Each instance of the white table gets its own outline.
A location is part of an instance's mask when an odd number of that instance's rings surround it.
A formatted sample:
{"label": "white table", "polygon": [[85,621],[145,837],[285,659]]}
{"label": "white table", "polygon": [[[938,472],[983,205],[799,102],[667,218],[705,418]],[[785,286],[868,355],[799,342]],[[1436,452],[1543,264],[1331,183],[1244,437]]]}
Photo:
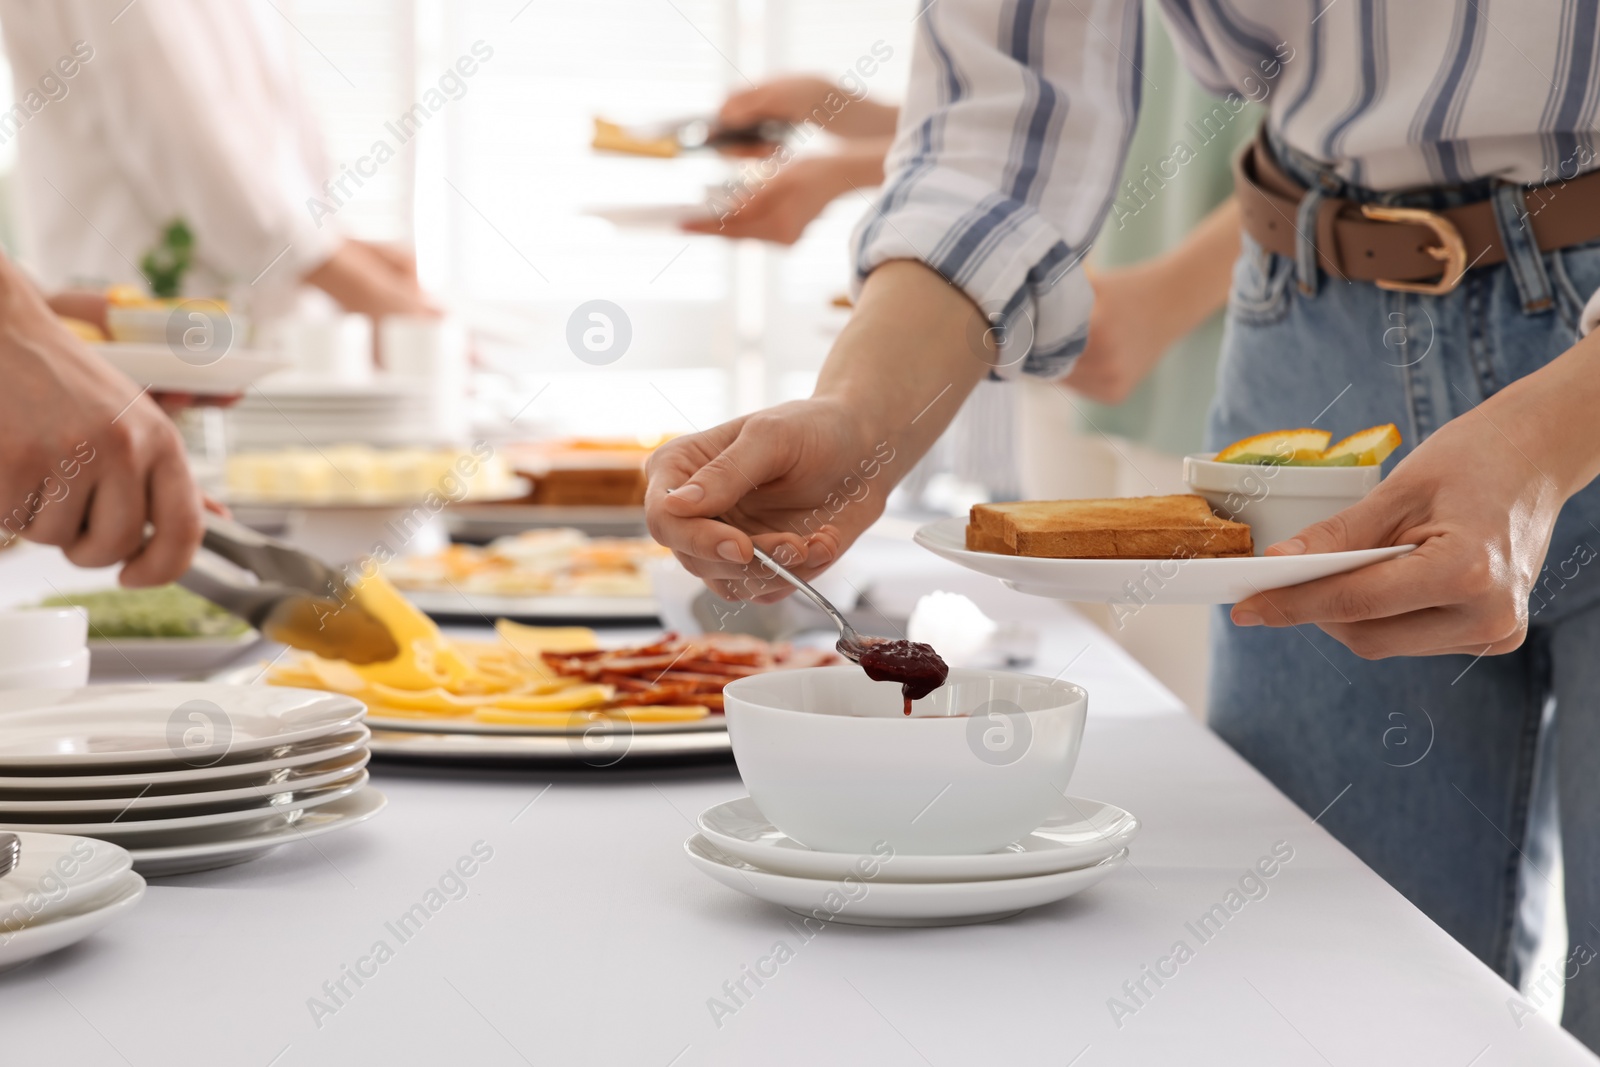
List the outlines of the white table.
{"label": "white table", "polygon": [[[1030,618],[1045,631],[1038,673],[1068,672],[1091,692],[1091,718],[1073,791],[1126,806],[1145,821],[1129,867],[1084,895],[993,925],[920,931],[830,926],[802,941],[795,917],[706,880],[681,852],[699,809],[742,792],[733,771],[559,774],[375,770],[392,806],[373,823],[244,866],[157,883],[136,913],[79,946],[0,978],[0,1063],[286,1067],[308,1064],[871,1064],[1166,1065],[1554,1065],[1598,1062],[1562,1031],[1536,1016],[1513,1021],[1513,992],[1235,756],[1110,641],[1061,606],[1014,595],[906,548],[873,559],[880,585],[903,597],[937,586],[970,593],[992,614]],[[1294,852],[1266,887],[1204,942],[1189,928],[1281,841]],[[0,587],[12,601],[73,579],[49,552],[0,559]],[[476,847],[490,857],[404,941],[390,927]],[[782,939],[795,954],[717,1025],[708,1004]],[[1160,987],[1144,975],[1182,939],[1193,952]],[[1148,992],[1136,1003],[1123,988],[1142,979]],[[393,955],[362,965],[380,940]],[[1114,1020],[1112,997],[1137,1011]],[[345,967],[368,971],[358,987]]]}

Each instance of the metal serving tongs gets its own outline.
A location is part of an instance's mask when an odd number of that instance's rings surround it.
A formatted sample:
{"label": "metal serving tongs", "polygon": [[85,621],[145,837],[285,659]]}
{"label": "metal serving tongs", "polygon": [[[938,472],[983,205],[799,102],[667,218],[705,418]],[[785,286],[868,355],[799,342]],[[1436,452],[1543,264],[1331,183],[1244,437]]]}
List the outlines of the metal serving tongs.
{"label": "metal serving tongs", "polygon": [[675,141],[681,150],[692,151],[706,148],[772,146],[782,144],[796,129],[792,124],[778,120],[763,120],[752,125],[736,127],[721,127],[711,118],[695,116],[654,123],[624,126],[626,133],[644,140],[667,139]]}
{"label": "metal serving tongs", "polygon": [[[401,651],[386,626],[359,606],[344,573],[307,554],[228,519],[207,512],[202,546],[187,571],[177,583],[250,623],[270,639],[326,657],[363,665],[394,659]],[[259,579],[253,583],[240,573],[241,569]]]}

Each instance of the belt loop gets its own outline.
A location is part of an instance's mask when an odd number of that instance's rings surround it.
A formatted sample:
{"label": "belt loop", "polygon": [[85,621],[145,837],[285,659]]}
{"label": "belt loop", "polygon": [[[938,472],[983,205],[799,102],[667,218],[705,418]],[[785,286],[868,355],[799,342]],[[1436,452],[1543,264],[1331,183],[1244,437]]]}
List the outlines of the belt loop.
{"label": "belt loop", "polygon": [[1549,312],[1554,306],[1553,290],[1542,262],[1542,255],[1532,230],[1523,187],[1513,183],[1501,183],[1495,188],[1492,200],[1499,234],[1506,253],[1506,260],[1516,284],[1525,316]]}
{"label": "belt loop", "polygon": [[1318,270],[1317,227],[1324,194],[1319,188],[1310,187],[1299,203],[1296,214],[1296,269],[1299,291],[1307,297],[1316,297],[1318,290]]}

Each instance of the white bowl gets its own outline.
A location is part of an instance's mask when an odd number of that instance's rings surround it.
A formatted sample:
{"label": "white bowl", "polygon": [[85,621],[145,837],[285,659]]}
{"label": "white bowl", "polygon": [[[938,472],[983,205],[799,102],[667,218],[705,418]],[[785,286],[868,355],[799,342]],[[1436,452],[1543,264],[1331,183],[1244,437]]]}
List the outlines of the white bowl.
{"label": "white bowl", "polygon": [[1305,527],[1328,518],[1363,499],[1382,480],[1381,466],[1321,467],[1225,463],[1213,461],[1214,452],[1184,457],[1184,480],[1190,489],[1205,499],[1220,515],[1251,525],[1255,556],[1260,556],[1268,546],[1294,536]]}
{"label": "white bowl", "polygon": [[0,671],[31,667],[39,663],[60,661],[86,648],[88,620],[86,610],[75,607],[54,608],[22,608],[0,611]]}
{"label": "white bowl", "polygon": [[784,834],[811,848],[833,852],[941,855],[983,853],[1002,847],[1037,828],[1065,794],[1079,751],[1087,705],[1087,692],[1072,683],[1000,671],[952,669],[947,684],[913,705],[913,715],[905,717],[899,685],[872,681],[856,666],[841,666],[773,672],[735,680],[724,689],[727,723],[737,766],[755,804]]}
{"label": "white bowl", "polygon": [[67,657],[46,662],[0,670],[0,690],[77,688],[84,686],[87,682],[90,659],[90,652],[86,647]]}

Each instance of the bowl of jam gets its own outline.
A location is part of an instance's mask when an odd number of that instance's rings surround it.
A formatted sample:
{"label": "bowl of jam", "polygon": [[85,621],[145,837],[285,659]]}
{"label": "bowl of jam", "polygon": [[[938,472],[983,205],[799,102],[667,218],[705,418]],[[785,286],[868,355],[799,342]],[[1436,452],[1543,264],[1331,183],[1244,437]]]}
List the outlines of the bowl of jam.
{"label": "bowl of jam", "polygon": [[[797,842],[821,851],[867,853],[886,845],[899,854],[970,854],[998,850],[1035,829],[1064,795],[1078,756],[1087,709],[1087,692],[1070,682],[996,670],[952,669],[906,709],[905,675],[878,681],[869,676],[864,664],[779,671],[737,679],[724,689],[726,715],[736,763],[755,804],[772,823]],[[923,691],[936,672],[931,665],[914,688]]]}

